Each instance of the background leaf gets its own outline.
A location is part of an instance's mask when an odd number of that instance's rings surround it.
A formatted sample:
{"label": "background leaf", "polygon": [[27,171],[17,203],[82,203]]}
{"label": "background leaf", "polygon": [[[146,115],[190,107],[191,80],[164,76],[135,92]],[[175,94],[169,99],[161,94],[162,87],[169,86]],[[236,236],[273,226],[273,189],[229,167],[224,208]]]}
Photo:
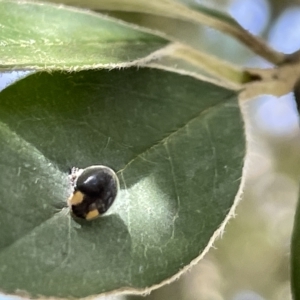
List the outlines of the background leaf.
{"label": "background leaf", "polygon": [[298,206],[296,212],[294,220],[294,225],[292,238],[291,249],[291,286],[293,297],[294,300],[296,300],[300,299],[300,245],[300,212],[299,203],[298,201]]}
{"label": "background leaf", "polygon": [[1,29],[0,46],[0,68],[5,69],[13,68],[24,69],[53,69],[76,70],[101,67],[111,67],[117,64],[131,62],[143,58],[167,44],[166,40],[150,34],[136,30],[124,24],[92,12],[50,4],[46,4],[6,1],[0,1],[0,25]]}
{"label": "background leaf", "polygon": [[[1,166],[0,181],[1,214],[0,223],[0,290],[6,293],[20,293],[24,291],[34,297],[40,295],[58,297],[83,297],[123,288],[144,288],[157,284],[175,274],[197,257],[207,246],[213,235],[228,214],[240,184],[245,146],[242,122],[235,92],[186,76],[160,70],[143,68],[129,68],[122,70],[83,71],[76,73],[39,73],[28,77],[5,89],[0,95],[0,162]],[[68,167],[86,167],[93,164],[104,164],[117,171],[122,189],[119,197],[107,215],[92,222],[76,223],[70,216],[66,207],[66,200],[71,191],[67,176]]]}
{"label": "background leaf", "polygon": [[[232,18],[229,15],[203,5],[192,3],[192,1],[181,1],[182,3],[175,0],[155,0],[151,1],[143,0],[127,0],[126,2],[122,0],[103,0],[99,1],[91,0],[86,1],[80,0],[49,0],[52,2],[64,3],[70,5],[85,7],[95,10],[107,10],[144,13],[186,21],[196,24],[205,25],[231,36],[241,42],[258,55],[275,64],[279,64],[285,61],[286,58],[284,54],[278,52],[271,48],[262,40],[255,37],[242,27]],[[166,26],[164,26],[159,29],[162,29]]]}

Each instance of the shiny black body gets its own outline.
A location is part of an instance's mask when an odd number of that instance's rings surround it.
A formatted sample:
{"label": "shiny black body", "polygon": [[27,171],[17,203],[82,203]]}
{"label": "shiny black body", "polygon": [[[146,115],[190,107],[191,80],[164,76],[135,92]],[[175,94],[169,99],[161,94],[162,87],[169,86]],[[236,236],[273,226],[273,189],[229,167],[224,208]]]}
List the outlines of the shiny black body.
{"label": "shiny black body", "polygon": [[87,214],[92,210],[97,209],[100,215],[106,212],[110,207],[114,201],[117,195],[119,186],[117,177],[113,170],[107,167],[103,166],[93,166],[85,169],[79,176],[76,181],[74,192],[79,191],[84,195],[82,202],[76,205],[72,205],[72,211],[74,215],[80,218],[84,219]]}

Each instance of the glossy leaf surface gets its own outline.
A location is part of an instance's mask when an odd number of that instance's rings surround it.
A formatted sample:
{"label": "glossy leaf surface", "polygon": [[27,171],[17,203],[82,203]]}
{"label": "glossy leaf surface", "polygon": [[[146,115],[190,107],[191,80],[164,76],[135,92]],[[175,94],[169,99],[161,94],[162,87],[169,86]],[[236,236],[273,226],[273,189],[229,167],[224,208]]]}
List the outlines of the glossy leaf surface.
{"label": "glossy leaf surface", "polygon": [[1,30],[0,45],[0,69],[18,69],[75,70],[113,66],[116,64],[127,63],[141,59],[166,45],[167,41],[156,36],[136,30],[123,23],[119,23],[102,15],[79,9],[49,4],[19,2],[0,0],[0,26]]}
{"label": "glossy leaf surface", "polygon": [[[25,292],[34,297],[41,295],[48,297],[82,297],[125,288],[142,289],[159,283],[178,273],[203,251],[229,212],[240,184],[245,148],[243,126],[235,92],[186,76],[155,69],[139,68],[129,68],[121,70],[84,71],[76,73],[38,73],[21,80],[0,93],[0,185],[1,210],[0,227],[0,290],[10,294]],[[121,185],[120,195],[106,215],[94,221],[77,223],[71,218],[66,205],[66,200],[72,191],[68,177],[68,168],[74,166],[82,168],[96,164],[108,165],[117,172]]]}

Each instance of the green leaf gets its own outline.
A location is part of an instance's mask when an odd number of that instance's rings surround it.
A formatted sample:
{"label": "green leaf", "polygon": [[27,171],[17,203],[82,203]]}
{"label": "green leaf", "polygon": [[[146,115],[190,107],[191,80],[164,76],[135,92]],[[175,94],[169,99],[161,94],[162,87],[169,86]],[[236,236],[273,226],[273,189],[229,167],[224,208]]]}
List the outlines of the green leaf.
{"label": "green leaf", "polygon": [[[240,185],[245,147],[243,128],[236,93],[194,78],[160,70],[144,68],[129,68],[121,70],[82,71],[77,73],[38,73],[21,80],[0,93],[0,163],[1,167],[0,180],[1,215],[0,222],[0,290],[6,293],[19,294],[23,291],[32,297],[40,295],[48,297],[83,297],[121,289],[142,289],[158,284],[176,274],[207,249],[217,235],[217,231],[228,215]],[[77,223],[71,218],[65,201],[72,191],[68,179],[68,168],[74,166],[82,168],[95,164],[102,164],[113,168],[119,176],[121,187],[120,195],[106,215],[94,221]]]}
{"label": "green leaf", "polygon": [[93,12],[49,4],[18,2],[0,0],[0,26],[1,30],[0,47],[0,69],[50,69],[75,70],[104,67],[113,67],[117,64],[133,62],[149,55],[167,44],[166,40],[135,29],[125,24]]}
{"label": "green leaf", "polygon": [[300,203],[298,199],[298,202],[297,207],[294,219],[294,225],[291,244],[291,287],[293,298],[295,300],[299,300],[300,298]]}
{"label": "green leaf", "polygon": [[[105,14],[128,23],[132,23],[142,28],[148,28],[155,32],[159,32],[171,40],[177,42],[175,47],[172,51],[170,46],[168,52],[164,47],[164,51],[160,51],[160,54],[157,60],[159,64],[163,58],[167,56],[173,60],[175,56],[181,60],[172,62],[171,66],[178,68],[179,64],[183,70],[190,70],[184,62],[191,64],[194,68],[198,68],[197,73],[207,73],[214,78],[221,78],[239,84],[245,81],[243,71],[238,69],[235,65],[231,65],[229,62],[244,64],[245,60],[253,57],[253,53],[232,38],[219,32],[213,32],[214,38],[209,38],[210,35],[204,27],[176,19],[169,18],[139,13],[132,13],[116,11],[105,11]],[[222,47],[225,43],[227,47]],[[238,57],[236,54],[238,50]]]}
{"label": "green leaf", "polygon": [[241,27],[232,17],[225,13],[205,6],[191,1],[182,1],[181,0],[182,4],[175,0],[155,0],[151,1],[143,0],[128,0],[125,2],[121,0],[103,0],[99,1],[89,0],[51,0],[47,2],[59,3],[63,3],[69,5],[89,8],[95,10],[112,10],[133,12],[148,13],[155,14],[163,16],[175,17],[184,16],[177,10],[180,8],[185,9],[187,6],[197,11],[202,14],[204,20],[198,20],[201,22],[208,22],[206,18],[217,21],[219,20],[230,25],[240,29]]}
{"label": "green leaf", "polygon": [[[86,7],[95,10],[106,10],[132,12],[136,12],[156,15],[189,22],[196,24],[205,25],[231,36],[236,39],[258,55],[275,64],[280,64],[284,62],[286,58],[284,54],[280,53],[269,47],[265,41],[254,36],[242,27],[233,19],[228,15],[214,9],[205,7],[204,5],[196,4],[191,4],[191,2],[183,4],[175,0],[154,0],[150,1],[146,0],[103,0],[99,1],[91,0],[48,0],[51,2],[63,3],[82,7]],[[176,29],[180,28],[176,25]]]}

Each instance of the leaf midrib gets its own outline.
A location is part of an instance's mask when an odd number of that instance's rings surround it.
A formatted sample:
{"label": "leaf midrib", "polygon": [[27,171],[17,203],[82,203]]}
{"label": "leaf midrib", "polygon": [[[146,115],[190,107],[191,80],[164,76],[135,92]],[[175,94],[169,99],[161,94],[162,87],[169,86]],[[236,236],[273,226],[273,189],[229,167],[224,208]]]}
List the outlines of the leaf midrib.
{"label": "leaf midrib", "polygon": [[[231,94],[226,97],[219,103],[208,107],[200,112],[198,114],[187,121],[183,125],[179,127],[163,138],[162,139],[146,149],[142,151],[138,154],[132,159],[121,169],[116,172],[116,173],[121,175],[122,176],[124,175],[123,174],[127,168],[129,166],[144,154],[160,146],[166,142],[180,131],[182,130],[200,117],[204,115],[209,113],[212,109],[217,109],[225,103],[229,101],[234,95],[235,94]],[[0,250],[0,254],[6,249],[11,247],[16,243],[21,240],[24,239],[35,230],[48,221],[55,217],[55,216],[63,211],[63,209],[61,210],[50,217],[46,219],[42,222],[38,224],[19,239],[13,241],[13,242],[6,246],[1,249]],[[18,137],[28,143],[24,138],[18,135]],[[56,164],[54,163],[53,162],[53,166],[57,168]],[[32,146],[31,142],[29,144]],[[44,155],[43,156],[46,158]]]}
{"label": "leaf midrib", "polygon": [[176,129],[172,132],[151,146],[145,150],[142,151],[138,154],[132,159],[121,169],[117,171],[117,174],[122,174],[126,169],[126,168],[134,162],[143,155],[148,152],[155,148],[160,146],[166,142],[173,136],[177,134],[178,132],[182,130],[191,123],[196,120],[203,115],[208,114],[211,109],[215,109],[219,107],[220,106],[224,105],[225,102],[229,101],[234,94],[231,94],[223,99],[220,103],[212,105],[198,113],[195,117],[193,117],[184,124]]}

